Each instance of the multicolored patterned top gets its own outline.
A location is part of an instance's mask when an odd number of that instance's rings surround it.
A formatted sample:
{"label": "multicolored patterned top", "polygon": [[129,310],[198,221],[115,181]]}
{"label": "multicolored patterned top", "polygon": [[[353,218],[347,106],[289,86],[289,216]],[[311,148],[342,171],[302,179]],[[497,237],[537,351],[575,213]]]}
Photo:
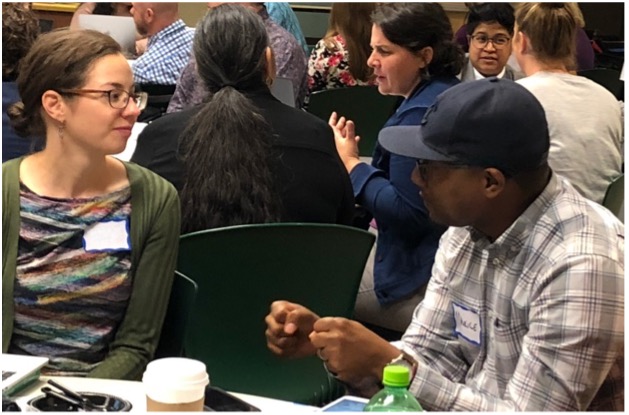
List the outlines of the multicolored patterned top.
{"label": "multicolored patterned top", "polygon": [[336,50],[331,50],[326,47],[324,39],[321,39],[316,45],[311,54],[308,64],[308,88],[309,94],[316,91],[354,86],[367,85],[375,85],[375,78],[368,81],[356,80],[349,70],[349,62],[348,53],[344,39],[341,35],[334,36],[337,46]]}
{"label": "multicolored patterned top", "polygon": [[132,284],[129,272],[131,265],[129,230],[131,207],[131,192],[129,187],[99,197],[75,199],[59,199],[39,196],[22,184],[20,190],[20,213],[21,223],[17,261],[17,273],[14,290],[15,312],[14,330],[9,351],[13,353],[46,356],[50,358],[49,365],[44,370],[45,374],[85,375],[104,359],[118,327],[124,316],[131,293]]}

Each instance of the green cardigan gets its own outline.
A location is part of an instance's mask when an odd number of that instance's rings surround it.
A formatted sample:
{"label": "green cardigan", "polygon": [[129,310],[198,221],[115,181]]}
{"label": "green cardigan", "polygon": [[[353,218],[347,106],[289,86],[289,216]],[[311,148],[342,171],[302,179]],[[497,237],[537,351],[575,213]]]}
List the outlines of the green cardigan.
{"label": "green cardigan", "polygon": [[[120,325],[106,357],[88,376],[92,377],[124,379],[139,379],[147,363],[151,360],[156,348],[169,299],[176,263],[180,230],[180,206],[176,191],[170,183],[146,169],[131,163],[125,163],[131,187],[131,266],[130,273],[133,283],[132,292],[125,316]],[[7,352],[13,331],[14,313],[13,287],[16,276],[16,265],[20,224],[19,168],[22,158],[7,161],[2,166],[2,351]]]}

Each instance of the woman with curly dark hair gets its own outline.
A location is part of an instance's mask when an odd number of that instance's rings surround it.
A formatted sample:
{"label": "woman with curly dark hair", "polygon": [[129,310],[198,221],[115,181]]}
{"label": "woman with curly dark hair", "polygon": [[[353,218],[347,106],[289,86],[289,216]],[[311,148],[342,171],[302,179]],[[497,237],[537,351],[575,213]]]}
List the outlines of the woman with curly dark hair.
{"label": "woman with curly dark hair", "polygon": [[[356,303],[355,319],[400,332],[406,329],[416,306],[421,300],[430,275],[440,237],[444,229],[431,221],[417,186],[411,182],[411,174],[416,166],[416,160],[388,152],[378,144],[375,148],[371,165],[360,161],[353,122],[334,112],[329,120],[335,131],[338,152],[352,180],[356,202],[373,216],[372,231],[378,233],[376,248],[368,260]],[[373,69],[380,94],[404,97],[396,113],[386,122],[385,127],[399,125],[419,125],[424,115],[440,93],[460,82],[455,76],[462,70],[463,52],[454,42],[451,25],[443,8],[437,3],[382,3],[372,15],[371,45],[372,51],[367,63]]]}
{"label": "woman with curly dark hair", "polygon": [[2,98],[2,162],[27,154],[30,150],[31,143],[30,139],[19,137],[10,124],[7,112],[9,106],[20,100],[16,82],[19,63],[28,52],[39,34],[39,26],[37,18],[26,3],[2,3],[2,17],[3,21],[2,28]]}

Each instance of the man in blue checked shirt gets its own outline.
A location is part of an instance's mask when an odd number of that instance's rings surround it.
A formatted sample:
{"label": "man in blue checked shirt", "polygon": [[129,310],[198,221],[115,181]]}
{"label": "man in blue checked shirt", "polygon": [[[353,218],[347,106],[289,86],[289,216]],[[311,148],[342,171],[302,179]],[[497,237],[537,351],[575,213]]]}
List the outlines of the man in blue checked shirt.
{"label": "man in blue checked shirt", "polygon": [[176,84],[182,70],[189,60],[194,32],[186,26],[179,17],[178,8],[178,3],[139,3],[132,3],[131,12],[139,35],[148,36],[148,42],[146,52],[137,59],[132,65],[135,82],[139,84],[172,85]]}
{"label": "man in blue checked shirt", "polygon": [[298,304],[277,300],[266,318],[268,347],[277,355],[298,357],[316,354],[331,373],[357,393],[370,397],[378,388],[386,364],[401,364],[411,368],[410,390],[426,410],[437,411],[509,412],[516,411],[624,411],[624,226],[609,210],[581,196],[566,179],[555,174],[548,165],[549,135],[544,110],[535,97],[518,83],[494,77],[454,86],[440,95],[419,126],[387,127],[380,132],[379,141],[386,150],[418,160],[411,178],[421,192],[432,220],[451,227],[442,236],[426,293],[401,341],[389,343],[353,320],[320,316]]}

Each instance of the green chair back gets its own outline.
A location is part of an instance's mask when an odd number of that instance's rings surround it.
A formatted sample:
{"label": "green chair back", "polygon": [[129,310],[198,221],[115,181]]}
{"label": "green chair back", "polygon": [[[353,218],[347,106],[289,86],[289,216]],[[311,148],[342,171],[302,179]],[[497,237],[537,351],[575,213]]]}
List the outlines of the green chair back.
{"label": "green chair back", "polygon": [[607,208],[619,218],[624,224],[624,174],[622,174],[612,181],[608,187],[603,201],[603,205]]}
{"label": "green chair back", "polygon": [[327,122],[332,112],[336,111],[340,115],[355,122],[356,134],[360,136],[359,147],[359,155],[365,157],[371,157],[377,141],[378,134],[388,119],[395,112],[400,98],[393,96],[381,95],[376,86],[356,86],[352,87],[333,89],[315,92],[310,95],[307,111],[317,116]]}
{"label": "green chair back", "polygon": [[375,239],[374,235],[360,229],[338,225],[282,223],[277,224],[247,225],[213,229],[181,236],[178,270],[193,278],[199,284],[199,294],[185,339],[186,356],[205,362],[212,384],[228,390],[319,406],[340,396],[342,390],[328,374],[318,358],[288,359],[277,357],[267,349],[265,335],[266,325],[264,320],[273,301],[281,299],[302,304],[322,316],[352,317],[356,295],[367,258]]}
{"label": "green chair back", "polygon": [[183,355],[184,339],[190,316],[192,312],[198,288],[197,284],[192,280],[176,270],[168,306],[159,342],[155,354],[154,358],[173,357],[179,357]]}

